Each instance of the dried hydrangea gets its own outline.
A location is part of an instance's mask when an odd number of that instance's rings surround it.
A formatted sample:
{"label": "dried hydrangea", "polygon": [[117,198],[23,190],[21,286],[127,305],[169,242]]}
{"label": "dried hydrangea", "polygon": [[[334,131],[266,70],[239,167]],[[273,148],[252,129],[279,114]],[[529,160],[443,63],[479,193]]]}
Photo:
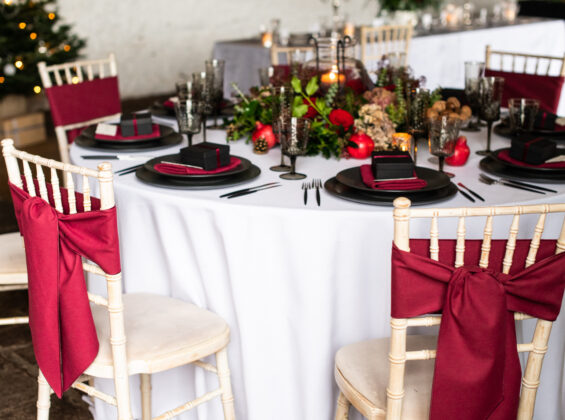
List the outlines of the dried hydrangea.
{"label": "dried hydrangea", "polygon": [[386,112],[382,107],[376,104],[366,104],[361,107],[359,111],[359,118],[355,120],[355,126],[358,132],[364,133],[370,136],[375,143],[375,150],[385,150],[390,148],[392,139],[392,135],[395,132],[394,125]]}
{"label": "dried hydrangea", "polygon": [[379,105],[382,109],[386,109],[386,107],[394,102],[396,98],[395,93],[391,91],[381,87],[376,87],[371,90],[366,91],[363,95],[364,99],[368,101],[369,103]]}

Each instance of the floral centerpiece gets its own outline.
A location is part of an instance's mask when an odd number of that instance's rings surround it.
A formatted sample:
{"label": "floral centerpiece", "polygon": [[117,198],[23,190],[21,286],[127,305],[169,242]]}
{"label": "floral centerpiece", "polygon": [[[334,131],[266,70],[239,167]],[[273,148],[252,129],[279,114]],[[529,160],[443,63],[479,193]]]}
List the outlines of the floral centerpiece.
{"label": "floral centerpiece", "polygon": [[[307,151],[308,155],[321,155],[327,158],[334,157],[367,157],[358,149],[370,147],[370,150],[385,150],[391,148],[392,134],[396,131],[405,129],[407,116],[407,105],[406,96],[410,89],[422,84],[423,80],[413,78],[409,69],[392,69],[386,61],[381,64],[377,74],[377,87],[359,94],[351,89],[339,89],[337,82],[325,94],[321,93],[319,78],[315,76],[306,80],[298,75],[293,76],[290,84],[295,93],[292,111],[294,117],[305,117],[311,119],[310,138]],[[241,99],[240,103],[236,105],[234,119],[227,127],[228,142],[244,138],[255,141],[259,138],[257,132],[272,124],[272,107],[273,101],[270,88],[266,87],[252,88],[250,94],[246,96],[234,85]],[[439,90],[432,97],[433,101],[439,99]],[[367,138],[372,143],[367,147]],[[263,143],[261,151],[266,148]]]}

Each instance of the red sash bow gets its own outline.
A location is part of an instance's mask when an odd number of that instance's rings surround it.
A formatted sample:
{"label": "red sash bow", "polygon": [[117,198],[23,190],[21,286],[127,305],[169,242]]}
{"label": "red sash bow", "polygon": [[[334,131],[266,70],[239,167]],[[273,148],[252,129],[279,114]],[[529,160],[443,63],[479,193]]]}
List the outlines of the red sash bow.
{"label": "red sash bow", "polygon": [[[523,312],[538,318],[554,321],[559,314],[565,283],[565,253],[547,256],[552,241],[543,241],[538,254],[538,261],[528,268],[507,275],[491,269],[484,269],[472,264],[456,268],[414,253],[402,251],[393,245],[392,256],[392,317],[405,318],[431,313],[443,312],[439,335],[432,392],[430,419],[489,420],[508,420],[516,418],[519,400],[521,372],[517,351],[513,312]],[[501,263],[505,241],[493,241],[490,261]],[[526,258],[520,258],[528,249],[529,241],[518,241],[514,260],[524,262]]]}
{"label": "red sash bow", "polygon": [[[70,215],[58,212],[49,204],[39,197],[32,197],[20,188],[10,184],[17,220],[25,242],[29,289],[29,323],[37,363],[54,392],[60,397],[88,367],[97,355],[99,346],[87,294],[82,267],[81,256],[95,262],[108,274],[120,273],[119,247],[117,229],[116,209],[99,210],[100,206],[99,200],[92,199],[93,211],[83,212],[81,194],[76,193],[78,213]],[[67,191],[62,189],[62,199],[65,204]],[[52,204],[52,191],[48,183],[50,199]]]}

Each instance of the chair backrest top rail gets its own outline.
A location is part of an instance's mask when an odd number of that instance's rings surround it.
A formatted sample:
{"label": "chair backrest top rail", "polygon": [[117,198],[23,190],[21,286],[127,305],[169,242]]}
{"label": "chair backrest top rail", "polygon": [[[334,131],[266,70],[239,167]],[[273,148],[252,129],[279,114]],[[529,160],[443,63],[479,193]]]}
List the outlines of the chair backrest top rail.
{"label": "chair backrest top rail", "polygon": [[[565,203],[556,203],[554,204],[549,204],[509,206],[485,207],[440,208],[442,209],[434,208],[427,209],[421,208],[417,209],[409,208],[409,218],[416,218],[449,217],[470,217],[493,216],[524,214],[533,214],[546,213],[565,212]],[[402,210],[402,207],[396,207],[395,210]]]}

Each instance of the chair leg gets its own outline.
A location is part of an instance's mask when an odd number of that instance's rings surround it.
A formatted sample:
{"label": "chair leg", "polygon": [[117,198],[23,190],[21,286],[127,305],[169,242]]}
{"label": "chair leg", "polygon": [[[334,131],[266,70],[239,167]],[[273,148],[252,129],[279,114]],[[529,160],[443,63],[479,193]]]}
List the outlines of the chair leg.
{"label": "chair leg", "polygon": [[151,374],[140,374],[140,387],[141,391],[142,413],[142,420],[151,420]]}
{"label": "chair leg", "polygon": [[349,410],[350,404],[349,402],[342,392],[340,392],[337,401],[336,413],[335,420],[348,420],[349,416]]}
{"label": "chair leg", "polygon": [[37,420],[49,420],[50,400],[51,389],[50,387],[41,371],[39,371],[38,380],[38,389],[37,412]]}
{"label": "chair leg", "polygon": [[228,364],[227,352],[225,348],[216,353],[216,357],[218,377],[222,393],[221,397],[225,420],[235,420],[234,398],[232,392],[230,376],[230,372]]}

